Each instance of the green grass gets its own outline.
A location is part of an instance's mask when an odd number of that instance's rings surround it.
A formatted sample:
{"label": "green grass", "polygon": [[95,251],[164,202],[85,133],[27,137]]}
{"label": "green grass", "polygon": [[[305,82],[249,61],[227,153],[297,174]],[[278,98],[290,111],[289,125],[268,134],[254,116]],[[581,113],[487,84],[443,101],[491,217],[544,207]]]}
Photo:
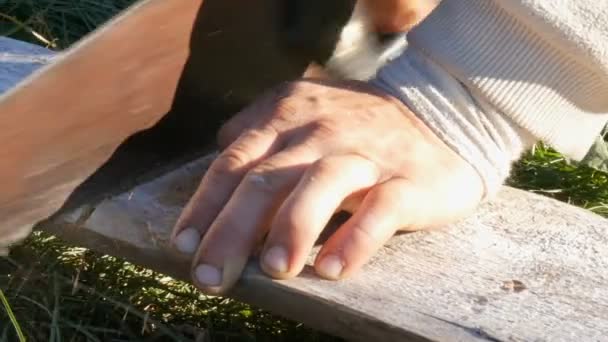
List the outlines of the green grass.
{"label": "green grass", "polygon": [[337,339],[317,333],[299,324],[281,319],[263,311],[229,299],[205,296],[189,285],[144,268],[138,267],[113,257],[101,255],[88,250],[67,245],[55,237],[36,232],[25,244],[13,250],[9,259],[0,259],[0,287],[6,295],[7,300],[16,319],[8,319],[8,310],[0,311],[0,341],[13,341],[15,337],[15,326],[19,326],[30,341],[136,341],[140,340],[175,341],[194,341],[197,337],[208,336],[213,341],[262,341],[266,340],[303,341],[331,341]]}
{"label": "green grass", "polygon": [[[55,237],[36,232],[22,245],[12,251],[10,257],[0,260],[0,341],[16,341],[21,333],[30,341],[136,341],[143,340],[172,341],[260,341],[268,340],[303,341],[331,341],[335,339],[294,322],[288,321],[242,303],[219,297],[206,297],[190,285],[112,257],[97,254],[88,250],[67,245]],[[0,34],[32,42],[58,50],[65,48],[130,4],[132,0],[0,0]],[[608,178],[606,174],[570,163],[559,154],[541,145],[517,164],[509,181],[510,185],[532,191],[586,208],[608,217]]]}
{"label": "green grass", "polygon": [[541,194],[568,203],[585,208],[608,218],[608,174],[583,165],[578,165],[569,161],[557,152],[539,143],[537,147],[525,156],[520,162],[515,165],[512,175],[508,182],[509,185]]}
{"label": "green grass", "polygon": [[0,0],[0,35],[7,36],[36,43],[54,49],[62,49],[67,47],[87,33],[107,21],[110,17],[131,4],[134,0]]}
{"label": "green grass", "polygon": [[0,291],[0,299],[5,310],[6,314],[10,320],[10,322],[14,328],[17,336],[20,342],[24,342],[25,340],[25,335],[24,335],[20,325],[16,318],[8,301],[8,300],[1,288]]}

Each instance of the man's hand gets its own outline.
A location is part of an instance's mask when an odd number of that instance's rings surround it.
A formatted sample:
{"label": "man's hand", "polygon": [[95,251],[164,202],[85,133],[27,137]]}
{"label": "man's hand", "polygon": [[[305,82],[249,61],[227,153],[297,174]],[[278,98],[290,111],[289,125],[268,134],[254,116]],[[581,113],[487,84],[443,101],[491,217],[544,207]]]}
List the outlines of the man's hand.
{"label": "man's hand", "polygon": [[378,31],[384,33],[406,32],[425,18],[438,4],[440,0],[365,0],[364,3]]}
{"label": "man's hand", "polygon": [[316,240],[334,213],[342,209],[354,214],[324,244],[315,261],[315,269],[320,276],[330,279],[340,279],[350,276],[362,267],[383,244],[399,230],[416,230],[452,222],[471,212],[481,199],[483,188],[480,178],[473,168],[447,147],[399,101],[366,84],[355,82],[300,81],[274,90],[240,113],[224,126],[219,134],[220,145],[225,147],[204,177],[198,190],[185,209],[176,226],[172,241],[177,250],[194,256],[192,272],[196,284],[207,293],[220,293],[231,287],[238,278],[254,249],[262,242],[261,267],[268,275],[278,278],[294,277],[302,270]]}

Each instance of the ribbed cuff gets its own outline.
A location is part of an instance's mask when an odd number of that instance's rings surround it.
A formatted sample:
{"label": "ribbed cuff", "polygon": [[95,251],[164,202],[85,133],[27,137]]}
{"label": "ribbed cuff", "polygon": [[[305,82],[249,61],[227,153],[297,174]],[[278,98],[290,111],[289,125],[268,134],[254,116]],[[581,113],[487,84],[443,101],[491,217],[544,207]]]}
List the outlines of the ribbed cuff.
{"label": "ribbed cuff", "polygon": [[585,155],[606,122],[608,103],[608,84],[582,59],[577,58],[576,51],[564,51],[563,45],[549,40],[550,34],[540,35],[540,29],[530,25],[512,11],[505,10],[503,2],[492,0],[443,0],[433,13],[409,34],[409,44],[422,52],[464,84],[475,98],[486,101],[537,137],[572,158],[579,160]]}
{"label": "ribbed cuff", "polygon": [[488,104],[475,100],[466,88],[442,68],[430,60],[423,54],[410,47],[402,55],[388,64],[370,82],[403,101],[433,132],[477,171],[485,187],[484,200],[493,197],[509,175],[512,163],[519,158],[524,150],[534,142],[532,136],[512,122],[509,118],[496,111]]}

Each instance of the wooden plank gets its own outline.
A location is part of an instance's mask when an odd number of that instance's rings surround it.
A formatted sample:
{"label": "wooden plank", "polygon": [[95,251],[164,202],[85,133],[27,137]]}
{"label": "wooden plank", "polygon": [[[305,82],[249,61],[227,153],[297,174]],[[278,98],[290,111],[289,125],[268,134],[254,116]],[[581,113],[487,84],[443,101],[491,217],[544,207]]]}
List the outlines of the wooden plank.
{"label": "wooden plank", "polygon": [[[231,296],[349,339],[365,341],[376,339],[451,341],[533,341],[600,340],[608,335],[608,220],[581,209],[533,194],[505,187],[497,200],[482,206],[475,215],[457,224],[433,231],[405,234],[394,237],[361,273],[348,281],[332,282],[317,279],[309,266],[299,278],[287,281],[274,281],[262,275],[253,260]],[[68,240],[104,253],[114,255],[188,281],[189,262],[173,255],[166,245],[172,225],[212,159],[210,155],[93,206],[83,207],[62,215],[43,225],[45,229]]]}

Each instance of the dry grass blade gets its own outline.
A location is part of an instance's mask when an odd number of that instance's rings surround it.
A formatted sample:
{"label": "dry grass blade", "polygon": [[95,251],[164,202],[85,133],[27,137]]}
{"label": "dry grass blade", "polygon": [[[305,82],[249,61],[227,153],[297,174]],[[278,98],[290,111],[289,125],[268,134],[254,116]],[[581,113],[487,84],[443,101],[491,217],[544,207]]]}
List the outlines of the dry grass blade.
{"label": "dry grass blade", "polygon": [[4,25],[0,25],[0,34],[40,44],[55,49],[64,49],[80,38],[105,22],[110,18],[133,3],[133,0],[5,0],[0,2],[0,14],[1,12],[0,24],[5,21]]}
{"label": "dry grass blade", "polygon": [[26,23],[20,21],[15,18],[0,12],[0,18],[3,19],[7,20],[14,23],[16,26],[25,30],[48,47],[51,48],[56,48],[56,45],[52,42],[48,40],[41,34],[37,32],[26,24]]}

